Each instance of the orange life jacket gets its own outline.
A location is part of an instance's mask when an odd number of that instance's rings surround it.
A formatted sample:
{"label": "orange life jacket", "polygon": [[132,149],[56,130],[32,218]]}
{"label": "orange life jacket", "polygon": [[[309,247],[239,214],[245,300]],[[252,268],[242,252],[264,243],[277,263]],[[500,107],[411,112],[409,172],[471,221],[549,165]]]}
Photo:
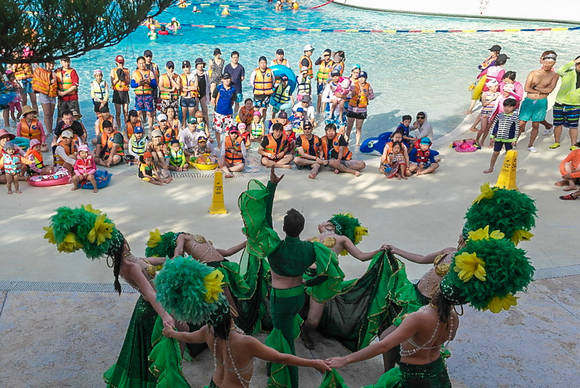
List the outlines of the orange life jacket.
{"label": "orange life jacket", "polygon": [[[134,82],[138,83],[144,79],[155,79],[155,75],[149,70],[144,70],[145,76],[139,69],[135,71],[134,70],[132,78],[136,81]],[[150,84],[147,84],[139,86],[135,89],[135,95],[152,95],[153,90]]]}
{"label": "orange life jacket", "polygon": [[[161,91],[161,88],[160,91],[160,98],[164,100],[177,100],[179,96],[179,91],[173,90],[169,92],[167,91]],[[171,88],[171,84],[168,73],[165,73],[160,76],[160,86],[164,88],[169,89]],[[177,74],[173,74],[173,78],[176,79],[175,78],[179,79],[179,76]]]}
{"label": "orange life jacket", "polygon": [[15,77],[17,80],[21,80],[28,79],[32,78],[33,76],[32,66],[28,63],[22,63],[20,64],[16,64],[15,69]]}
{"label": "orange life jacket", "polygon": [[288,67],[288,61],[285,57],[282,61],[282,63],[279,63],[277,59],[273,59],[271,62],[271,65],[283,65]]}
{"label": "orange life jacket", "polygon": [[100,134],[100,143],[104,151],[106,156],[110,155],[110,152],[115,144],[119,147],[117,147],[116,155],[124,155],[124,152],[123,145],[119,145],[115,143],[113,141],[116,134],[120,132],[117,131],[113,131],[110,135],[104,132]]}
{"label": "orange life jacket", "polygon": [[56,72],[57,86],[58,90],[62,92],[63,91],[67,90],[71,87],[73,86],[72,76],[71,76],[74,69],[70,68],[72,69],[65,70],[61,68]]}
{"label": "orange life jacket", "polygon": [[296,146],[302,148],[306,154],[313,156],[317,156],[318,157],[321,144],[321,141],[319,137],[315,135],[313,135],[313,149],[310,149],[310,143],[306,136],[307,135],[301,134],[298,139]]}
{"label": "orange life jacket", "polygon": [[355,82],[353,91],[352,96],[349,102],[349,106],[362,108],[366,108],[368,105],[368,98],[370,91],[370,85],[367,81],[361,88],[360,82]]}
{"label": "orange life jacket", "polygon": [[[333,139],[331,140],[332,144],[332,149],[328,149],[328,139],[326,135],[321,139],[322,145],[323,158],[327,160],[331,159],[330,154],[333,149],[338,154],[340,149],[339,142],[342,135],[337,133]],[[350,160],[352,157],[352,153],[347,146],[344,146],[344,150],[343,155],[341,160]]]}
{"label": "orange life jacket", "polygon": [[299,63],[299,72],[303,65],[302,63],[305,58],[308,62],[308,77],[312,78],[313,76],[313,64],[311,58],[310,58],[305,55],[304,55],[300,58]]}
{"label": "orange life jacket", "polygon": [[20,136],[30,139],[30,140],[35,139],[41,141],[41,136],[42,136],[38,120],[34,118],[29,126],[27,122],[23,117],[20,121]]}
{"label": "orange life jacket", "polygon": [[53,75],[53,72],[40,67],[38,67],[34,70],[32,82],[32,86],[33,90],[37,92],[48,96],[49,97],[57,97],[57,83],[56,79]]}
{"label": "orange life jacket", "polygon": [[42,153],[37,150],[33,149],[28,149],[25,155],[26,158],[28,159],[30,155],[32,155],[34,159],[34,163],[36,167],[40,169],[44,168],[43,158]]}
{"label": "orange life jacket", "polygon": [[234,164],[239,163],[244,161],[241,146],[244,141],[242,137],[238,135],[235,141],[233,141],[230,135],[227,135],[225,141],[225,161],[230,164]]}
{"label": "orange life jacket", "polygon": [[287,146],[288,142],[287,138],[285,134],[282,135],[282,139],[279,148],[277,142],[274,138],[272,134],[269,134],[268,136],[267,134],[268,144],[264,149],[267,153],[275,157],[275,155],[285,150]]}
{"label": "orange life jacket", "polygon": [[[105,120],[101,117],[99,117],[98,120],[99,133],[103,133],[104,132],[103,127],[103,123]],[[113,116],[106,121],[110,121],[112,124]]]}
{"label": "orange life jacket", "polygon": [[[189,79],[187,74],[184,73],[180,75],[182,88],[181,95],[182,97],[189,98],[197,97],[199,96],[199,92],[196,86],[195,90],[191,91],[184,91],[185,87],[189,87],[196,84],[196,80],[192,81]],[[195,80],[195,75],[194,78]],[[189,92],[189,97],[188,95]]]}
{"label": "orange life jacket", "polygon": [[178,133],[177,132],[172,126],[168,126],[165,130],[162,130],[159,128],[161,131],[163,135],[163,139],[165,143],[169,143],[172,139],[176,139],[178,137]]}
{"label": "orange life jacket", "polygon": [[254,88],[254,92],[253,90],[254,95],[264,95],[268,96],[273,94],[273,90],[274,76],[273,71],[268,67],[264,72],[259,68],[255,68]]}
{"label": "orange life jacket", "polygon": [[133,124],[129,121],[126,122],[126,127],[127,137],[130,138],[131,138],[134,133],[134,131],[135,127],[140,126],[142,126],[140,120],[138,120],[137,123]]}
{"label": "orange life jacket", "polygon": [[129,91],[130,80],[130,76],[129,71],[127,68],[122,68],[123,71],[125,75],[125,79],[124,80],[120,80],[118,74],[117,75],[117,70],[121,68],[117,67],[113,69],[112,68],[111,77],[113,81],[112,84],[114,90],[126,92]]}
{"label": "orange life jacket", "polygon": [[[76,153],[77,151],[77,147],[75,142],[71,141],[71,144],[67,145],[61,140],[58,144],[60,146],[65,150],[66,155],[70,156]],[[55,154],[54,157],[54,164],[57,165],[62,165],[65,163],[64,161],[59,155]]]}

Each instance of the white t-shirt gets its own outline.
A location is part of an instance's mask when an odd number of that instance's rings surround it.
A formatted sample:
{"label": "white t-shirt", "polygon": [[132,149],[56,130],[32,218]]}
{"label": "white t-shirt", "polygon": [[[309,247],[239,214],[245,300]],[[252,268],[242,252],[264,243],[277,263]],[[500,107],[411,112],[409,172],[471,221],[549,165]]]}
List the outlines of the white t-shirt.
{"label": "white t-shirt", "polygon": [[304,117],[308,119],[310,122],[314,122],[315,118],[315,108],[311,105],[309,105],[305,110],[300,101],[299,103],[295,104],[293,108],[292,107],[293,112],[296,112],[298,108],[302,107],[305,111],[304,113]]}

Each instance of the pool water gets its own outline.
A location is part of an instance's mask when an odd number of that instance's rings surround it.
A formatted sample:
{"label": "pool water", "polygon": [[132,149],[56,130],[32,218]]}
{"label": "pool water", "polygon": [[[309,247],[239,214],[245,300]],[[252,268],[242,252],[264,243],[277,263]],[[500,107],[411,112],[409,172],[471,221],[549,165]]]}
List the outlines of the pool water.
{"label": "pool water", "polygon": [[[580,31],[530,32],[409,34],[314,32],[241,30],[220,28],[204,29],[191,27],[192,24],[221,26],[228,25],[255,27],[395,29],[482,29],[556,27],[563,26],[549,23],[428,16],[369,11],[331,4],[312,11],[305,7],[322,4],[322,1],[305,1],[299,11],[274,11],[274,2],[241,0],[232,4],[229,17],[220,16],[221,9],[218,2],[204,2],[210,6],[201,7],[201,13],[193,13],[191,7],[184,9],[173,6],[156,18],[161,22],[168,22],[175,16],[182,24],[182,28],[177,35],[159,36],[156,41],[149,41],[146,27],[141,27],[116,46],[90,52],[72,62],[81,77],[81,107],[86,126],[95,119],[90,98],[89,87],[93,69],[101,68],[107,75],[114,64],[114,57],[119,53],[126,57],[126,66],[134,70],[136,58],[147,48],[154,52],[153,60],[163,69],[166,61],[174,60],[177,72],[181,72],[181,61],[203,57],[208,63],[215,47],[220,47],[227,64],[231,50],[240,51],[240,63],[246,68],[245,96],[251,96],[251,88],[248,82],[251,71],[256,67],[258,57],[264,55],[271,61],[277,48],[283,48],[291,66],[295,71],[304,45],[310,43],[316,48],[312,58],[317,58],[325,48],[345,51],[347,70],[356,62],[367,72],[376,97],[369,106],[369,117],[363,129],[363,139],[394,128],[404,113],[414,115],[419,111],[425,111],[435,131],[435,137],[447,133],[459,124],[469,103],[467,87],[477,73],[477,67],[488,54],[487,48],[499,43],[510,57],[505,69],[517,71],[519,81],[523,83],[528,72],[539,67],[539,56],[543,50],[554,49],[559,55],[559,66],[580,55]],[[135,104],[132,94],[130,109]]]}

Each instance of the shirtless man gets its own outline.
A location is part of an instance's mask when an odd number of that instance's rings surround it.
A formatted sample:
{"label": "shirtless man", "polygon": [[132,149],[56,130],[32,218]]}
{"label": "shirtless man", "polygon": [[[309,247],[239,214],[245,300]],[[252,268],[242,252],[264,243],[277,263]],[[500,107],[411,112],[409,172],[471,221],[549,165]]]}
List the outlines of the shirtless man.
{"label": "shirtless man", "polygon": [[[320,242],[332,250],[338,255],[345,252],[362,262],[370,260],[379,252],[387,249],[387,244],[378,249],[370,252],[364,252],[357,248],[355,244],[355,228],[362,228],[357,219],[343,215],[335,215],[329,220],[318,225],[319,235],[310,240]],[[309,307],[308,316],[301,334],[301,338],[306,348],[310,349],[314,349],[314,344],[311,335],[319,326],[324,310],[324,304],[317,302],[311,297]],[[349,236],[345,235],[346,231],[351,229],[353,235]]]}
{"label": "shirtless man", "polygon": [[545,119],[547,108],[547,97],[555,88],[559,78],[558,74],[552,70],[556,62],[557,56],[554,51],[549,50],[543,53],[540,60],[541,68],[530,72],[525,83],[525,91],[527,95],[521,105],[519,115],[520,121],[518,138],[525,130],[526,123],[532,120],[532,128],[528,145],[528,151],[533,152],[537,152],[534,146],[534,143],[539,131],[539,126]]}

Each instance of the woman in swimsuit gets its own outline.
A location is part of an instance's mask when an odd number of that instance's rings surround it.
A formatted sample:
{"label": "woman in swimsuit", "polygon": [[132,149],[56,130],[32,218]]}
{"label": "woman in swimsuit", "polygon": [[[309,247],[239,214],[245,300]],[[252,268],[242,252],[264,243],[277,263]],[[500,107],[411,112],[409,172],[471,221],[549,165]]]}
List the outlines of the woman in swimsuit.
{"label": "woman in swimsuit", "polygon": [[[209,62],[209,66],[210,88],[210,96],[213,95],[214,90],[218,84],[220,84],[222,78],[225,62],[223,58],[221,58],[221,51],[219,48],[215,48],[213,55],[214,56]],[[236,91],[239,93],[240,91]]]}
{"label": "woman in swimsuit", "polygon": [[207,240],[201,235],[195,235],[187,233],[180,233],[176,240],[176,246],[173,257],[182,256],[186,254],[191,256],[200,262],[207,264],[224,261],[226,256],[227,257],[231,256],[245,248],[246,244],[246,241],[228,249],[223,249],[215,248],[212,242]]}
{"label": "woman in swimsuit", "polygon": [[181,342],[201,344],[206,342],[214,357],[215,370],[209,388],[230,387],[249,388],[254,366],[254,358],[259,358],[268,362],[314,368],[323,373],[330,370],[322,359],[306,359],[289,354],[279,352],[261,343],[258,339],[244,334],[242,330],[236,327],[229,313],[225,313],[217,323],[204,325],[201,329],[191,333],[179,332],[167,327],[163,328],[163,336],[174,338]]}

